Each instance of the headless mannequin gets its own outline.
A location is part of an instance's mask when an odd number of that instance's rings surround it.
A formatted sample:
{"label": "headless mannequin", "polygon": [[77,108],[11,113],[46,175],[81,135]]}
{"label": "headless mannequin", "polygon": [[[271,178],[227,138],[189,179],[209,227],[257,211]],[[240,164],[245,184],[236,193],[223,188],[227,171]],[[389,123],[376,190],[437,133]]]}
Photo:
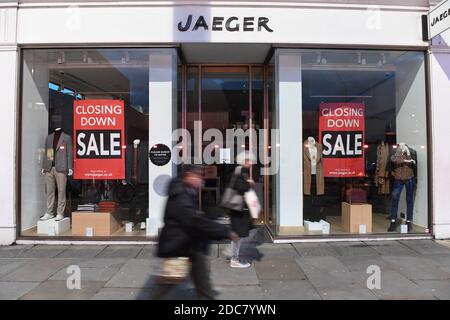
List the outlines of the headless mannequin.
{"label": "headless mannequin", "polygon": [[307,141],[307,145],[310,159],[311,163],[311,195],[304,195],[304,207],[307,207],[306,212],[310,214],[309,220],[316,221],[323,219],[322,214],[322,208],[320,208],[320,204],[319,197],[317,194],[317,186],[316,182],[317,166],[318,152],[315,137],[308,137]]}
{"label": "headless mannequin", "polygon": [[[51,172],[46,172],[43,168],[41,172],[45,177],[47,200],[47,212],[39,219],[43,221],[55,218],[54,217],[52,212],[55,195],[55,191],[58,190],[58,213],[56,217],[55,221],[59,221],[64,218],[63,214],[60,210],[64,211],[66,201],[65,194],[65,185],[67,182],[67,177],[64,177],[64,173],[59,172],[52,173],[55,168],[56,155],[58,147],[61,137],[62,133],[62,129],[58,126],[54,131],[53,141],[51,141],[52,145],[53,159],[51,164],[52,168]],[[73,173],[73,169],[68,169],[67,175],[72,177]]]}
{"label": "headless mannequin", "polygon": [[[61,136],[62,130],[59,126],[58,128],[55,128],[54,133],[53,145],[54,155],[56,152],[57,145]],[[68,176],[72,176],[73,175],[73,171],[72,169],[68,169]],[[44,170],[42,168],[41,173],[44,174]]]}
{"label": "headless mannequin", "polygon": [[[413,174],[411,179],[411,174],[406,169],[406,177],[404,177],[405,173],[401,171],[399,175],[396,171],[393,174],[395,178],[393,192],[393,200],[391,216],[391,224],[388,230],[390,232],[395,231],[398,207],[398,202],[402,191],[404,186],[406,189],[407,213],[407,218],[406,222],[408,226],[408,233],[412,228],[412,221],[414,200],[413,199],[413,191],[415,187],[414,178],[415,178]],[[402,164],[411,164],[416,165],[416,161],[411,157],[411,152],[405,142],[398,143],[398,149],[392,161],[398,166],[398,165],[402,166]]]}
{"label": "headless mannequin", "polygon": [[312,137],[308,137],[308,148],[311,160],[311,174],[316,174],[317,162],[317,149],[315,139]]}

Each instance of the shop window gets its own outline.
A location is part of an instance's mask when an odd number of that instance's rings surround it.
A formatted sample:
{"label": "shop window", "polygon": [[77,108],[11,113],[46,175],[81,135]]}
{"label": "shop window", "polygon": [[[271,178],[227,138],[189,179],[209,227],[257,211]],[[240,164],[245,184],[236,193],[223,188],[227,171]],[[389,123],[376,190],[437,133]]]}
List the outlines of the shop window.
{"label": "shop window", "polygon": [[[301,110],[302,123],[301,130],[303,145],[295,148],[299,163],[297,172],[291,172],[302,179],[302,199],[303,209],[296,218],[302,216],[301,223],[295,234],[301,235],[356,234],[389,234],[394,233],[417,234],[429,232],[428,207],[428,159],[425,66],[424,52],[335,50],[292,50],[287,54],[296,56],[301,63],[301,74],[295,79],[301,87],[302,93],[298,106]],[[283,120],[283,112],[287,112],[280,103],[276,116]],[[291,129],[275,121],[274,126],[279,125],[280,131]],[[293,213],[281,211],[276,214],[282,218]],[[279,59],[278,72],[282,72],[284,60]],[[279,188],[282,181],[278,180],[271,188]],[[281,161],[280,172],[287,170]],[[279,202],[284,200],[277,195]],[[278,101],[284,101],[279,95]]]}
{"label": "shop window", "polygon": [[21,236],[69,236],[86,237],[133,236],[146,235],[149,197],[149,165],[148,157],[149,143],[149,49],[114,49],[62,50],[25,49],[23,53],[22,78],[21,158],[20,193],[21,207]]}

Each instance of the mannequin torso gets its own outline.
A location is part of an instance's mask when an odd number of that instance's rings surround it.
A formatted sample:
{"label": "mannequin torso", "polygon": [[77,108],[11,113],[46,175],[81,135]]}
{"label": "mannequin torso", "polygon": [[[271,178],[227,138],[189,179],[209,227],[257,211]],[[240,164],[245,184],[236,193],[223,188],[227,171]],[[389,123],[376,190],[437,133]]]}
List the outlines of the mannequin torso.
{"label": "mannequin torso", "polygon": [[317,170],[317,148],[315,140],[313,137],[309,137],[308,140],[308,148],[311,161],[311,174],[316,174]]}

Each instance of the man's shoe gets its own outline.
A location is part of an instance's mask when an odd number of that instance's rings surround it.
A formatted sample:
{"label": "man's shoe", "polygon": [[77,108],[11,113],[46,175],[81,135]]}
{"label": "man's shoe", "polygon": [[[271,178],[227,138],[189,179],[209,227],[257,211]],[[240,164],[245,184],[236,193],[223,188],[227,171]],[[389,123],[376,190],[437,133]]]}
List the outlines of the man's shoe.
{"label": "man's shoe", "polygon": [[60,214],[57,214],[55,220],[56,221],[60,221],[64,219],[64,216]]}
{"label": "man's shoe", "polygon": [[46,214],[39,219],[39,220],[43,221],[52,219],[55,217],[51,214],[47,213]]}
{"label": "man's shoe", "polygon": [[248,268],[252,265],[249,263],[247,263],[241,262],[237,260],[231,259],[230,263],[230,267],[233,268]]}
{"label": "man's shoe", "polygon": [[397,223],[395,222],[391,222],[389,227],[387,231],[390,232],[395,232],[397,227]]}

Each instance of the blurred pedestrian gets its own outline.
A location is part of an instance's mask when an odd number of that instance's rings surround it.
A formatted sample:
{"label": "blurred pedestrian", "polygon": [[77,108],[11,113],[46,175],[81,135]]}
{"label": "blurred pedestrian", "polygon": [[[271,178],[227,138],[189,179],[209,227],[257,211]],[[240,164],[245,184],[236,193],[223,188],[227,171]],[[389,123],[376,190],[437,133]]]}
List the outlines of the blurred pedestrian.
{"label": "blurred pedestrian", "polygon": [[[214,299],[215,295],[210,282],[210,271],[208,257],[209,240],[218,240],[229,239],[237,241],[239,237],[227,227],[206,218],[202,212],[198,210],[198,193],[203,184],[201,167],[192,165],[184,165],[183,179],[173,179],[170,184],[168,190],[168,198],[165,209],[164,216],[164,225],[159,238],[157,255],[161,258],[186,257],[190,259],[191,265],[191,270],[190,274],[192,279],[199,299]],[[160,287],[154,298],[161,298],[161,293],[167,293],[168,292]]]}
{"label": "blurred pedestrian", "polygon": [[[247,151],[244,151],[236,157],[237,166],[230,180],[230,184],[228,188],[233,191],[231,201],[234,205],[228,205],[224,203],[225,207],[229,207],[229,214],[231,222],[231,229],[239,236],[239,240],[231,242],[231,245],[223,251],[224,255],[230,258],[230,267],[235,268],[247,268],[251,266],[250,262],[243,261],[240,256],[240,249],[244,238],[249,236],[250,230],[254,228],[253,221],[249,211],[248,207],[244,198],[244,194],[250,191],[254,187],[254,182],[250,177],[250,170],[252,165],[256,160],[254,155]],[[239,201],[235,200],[238,196]]]}

